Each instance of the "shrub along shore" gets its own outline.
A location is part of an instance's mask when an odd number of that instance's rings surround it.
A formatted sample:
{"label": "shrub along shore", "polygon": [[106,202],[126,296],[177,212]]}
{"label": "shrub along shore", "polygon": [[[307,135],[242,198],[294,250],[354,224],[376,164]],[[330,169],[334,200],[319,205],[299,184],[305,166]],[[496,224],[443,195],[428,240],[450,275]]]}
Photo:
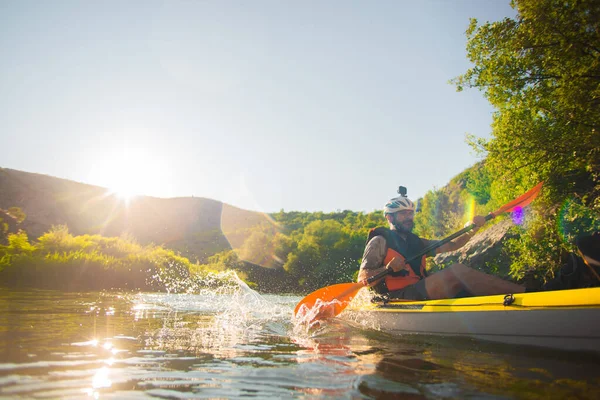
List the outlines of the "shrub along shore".
{"label": "shrub along shore", "polygon": [[57,226],[32,243],[24,231],[8,235],[6,246],[0,246],[0,282],[10,287],[31,287],[70,290],[101,290],[105,289],[128,290],[161,291],[170,290],[169,285],[179,281],[187,281],[195,275],[202,276],[214,271],[194,263],[170,250],[156,245],[140,245],[132,237],[105,237],[98,235],[89,235],[73,236],[65,226]]}

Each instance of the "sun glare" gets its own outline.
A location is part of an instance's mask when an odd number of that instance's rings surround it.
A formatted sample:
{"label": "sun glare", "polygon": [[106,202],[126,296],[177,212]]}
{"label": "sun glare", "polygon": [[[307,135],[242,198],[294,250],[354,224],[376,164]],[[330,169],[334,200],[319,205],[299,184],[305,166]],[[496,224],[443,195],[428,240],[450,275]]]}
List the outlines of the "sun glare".
{"label": "sun glare", "polygon": [[139,195],[143,195],[143,192],[134,189],[134,187],[127,184],[127,182],[123,182],[115,185],[110,185],[108,188],[110,193],[115,195],[122,200],[129,201],[135,197]]}
{"label": "sun glare", "polygon": [[96,165],[90,175],[89,181],[93,184],[106,187],[108,192],[127,202],[137,196],[146,195],[160,195],[160,178],[165,176],[165,168],[160,166],[155,159],[142,149],[130,149],[132,148],[113,153],[110,158],[105,159]]}

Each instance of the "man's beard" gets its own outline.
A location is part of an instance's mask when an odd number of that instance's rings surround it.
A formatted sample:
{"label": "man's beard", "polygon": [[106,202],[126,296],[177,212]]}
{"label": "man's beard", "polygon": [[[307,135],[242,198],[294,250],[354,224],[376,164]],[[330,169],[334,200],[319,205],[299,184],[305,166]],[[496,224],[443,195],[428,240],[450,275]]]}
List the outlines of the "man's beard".
{"label": "man's beard", "polygon": [[412,221],[406,221],[402,223],[394,223],[394,226],[397,231],[403,233],[411,233],[414,227],[414,222]]}

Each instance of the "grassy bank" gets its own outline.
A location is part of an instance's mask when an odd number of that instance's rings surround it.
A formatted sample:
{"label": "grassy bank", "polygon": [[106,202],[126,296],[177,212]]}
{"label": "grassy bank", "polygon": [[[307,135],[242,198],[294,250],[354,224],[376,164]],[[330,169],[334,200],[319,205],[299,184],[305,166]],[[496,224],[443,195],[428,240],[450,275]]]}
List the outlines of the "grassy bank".
{"label": "grassy bank", "polygon": [[34,287],[73,290],[100,290],[105,289],[171,291],[177,282],[182,282],[214,272],[179,255],[172,251],[156,245],[141,246],[133,238],[123,237],[105,237],[98,235],[89,235],[73,236],[65,226],[59,226],[52,229],[34,242],[30,241],[26,233],[22,232],[9,235],[7,245],[0,247],[0,282],[6,286]]}

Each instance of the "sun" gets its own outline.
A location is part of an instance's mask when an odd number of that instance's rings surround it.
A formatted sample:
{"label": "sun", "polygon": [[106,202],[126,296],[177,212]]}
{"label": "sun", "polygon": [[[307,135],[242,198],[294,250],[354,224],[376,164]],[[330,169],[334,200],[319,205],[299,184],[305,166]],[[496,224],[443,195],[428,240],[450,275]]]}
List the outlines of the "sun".
{"label": "sun", "polygon": [[126,202],[130,202],[134,197],[144,194],[142,190],[137,190],[132,186],[128,184],[134,180],[123,180],[123,182],[119,182],[118,184],[112,185],[108,187],[110,194],[113,194],[119,198],[126,201]]}
{"label": "sun", "polygon": [[114,195],[123,200],[128,202],[137,196],[148,195],[157,195],[160,191],[161,181],[165,174],[166,170],[147,150],[136,148],[128,148],[123,150],[112,152],[109,156],[102,159],[102,161],[95,164],[92,172],[90,173],[89,182],[96,185],[106,187],[109,195]]}

